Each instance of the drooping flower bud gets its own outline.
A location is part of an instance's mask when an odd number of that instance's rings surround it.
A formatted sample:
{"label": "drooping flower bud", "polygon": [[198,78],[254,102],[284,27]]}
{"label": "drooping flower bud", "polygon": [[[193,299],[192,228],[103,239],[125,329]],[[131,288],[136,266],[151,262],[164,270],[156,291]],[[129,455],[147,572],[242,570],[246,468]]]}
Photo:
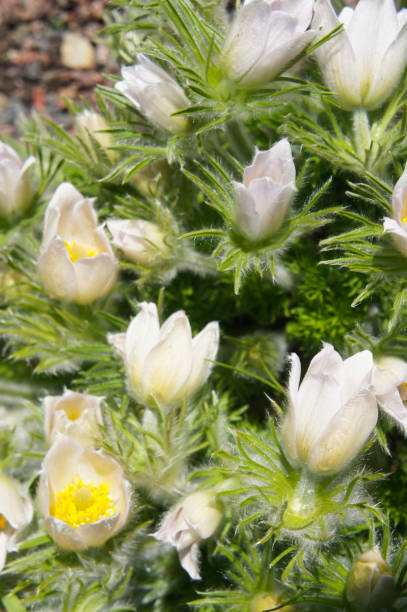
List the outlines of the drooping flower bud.
{"label": "drooping flower bud", "polygon": [[327,86],[334,92],[345,108],[356,108],[363,107],[369,109],[377,107],[389,97],[399,81],[407,62],[407,14],[404,10],[397,13],[394,0],[359,0],[355,8],[345,7],[337,17],[329,0],[316,0],[312,25],[318,31],[321,38],[342,24],[345,29],[316,49],[315,54]]}
{"label": "drooping flower bud", "polygon": [[249,88],[262,85],[270,81],[281,73],[305,48],[313,39],[316,32],[307,29],[310,25],[314,0],[251,0],[243,5],[238,12],[225,41],[221,54],[221,68],[228,79],[237,83],[239,87]]}
{"label": "drooping flower bud", "polygon": [[127,258],[136,263],[144,265],[151,263],[159,253],[168,250],[164,242],[165,235],[156,224],[140,219],[111,219],[107,221],[107,226],[113,237],[112,241],[114,245],[122,250]]}
{"label": "drooping flower bud", "polygon": [[140,312],[131,322],[125,334],[109,334],[108,339],[124,360],[129,389],[138,401],[146,405],[157,402],[161,405],[175,405],[195,394],[209,376],[212,366],[212,362],[216,355],[219,342],[219,327],[217,322],[211,322],[198,334],[193,339],[188,318],[182,310],[171,315],[160,328],[156,304],[142,302],[140,306]]}
{"label": "drooping flower bud", "polygon": [[35,158],[31,156],[23,163],[13,148],[3,143],[0,143],[0,214],[5,215],[9,215],[15,212],[22,212],[29,204],[33,194],[29,170],[35,162]]}
{"label": "drooping flower bud", "polygon": [[0,573],[6,563],[7,552],[13,551],[17,550],[16,545],[16,539],[20,532],[31,522],[33,514],[33,508],[31,502],[18,483],[4,474],[0,472]]}
{"label": "drooping flower bud", "polygon": [[395,596],[395,589],[394,578],[388,565],[383,558],[378,547],[374,546],[373,548],[359,556],[353,564],[349,573],[346,585],[346,597],[349,602],[357,606],[357,610],[373,612],[377,610],[390,609]]}
{"label": "drooping flower bud", "polygon": [[376,425],[378,414],[375,396],[372,390],[373,357],[370,351],[362,351],[345,360],[329,344],[325,344],[323,349],[314,357],[300,385],[301,363],[296,353],[291,355],[291,369],[289,381],[289,405],[283,425],[283,435],[284,445],[288,455],[295,464],[305,466],[310,472],[320,475],[333,474],[342,470],[357,454],[366,442]]}
{"label": "drooping flower bud", "polygon": [[243,183],[233,182],[236,194],[236,223],[238,230],[250,240],[254,242],[265,239],[275,233],[284,221],[289,206],[296,191],[295,180],[296,172],[292,157],[291,148],[287,139],[282,139],[267,151],[257,151],[252,164],[244,169]]}
{"label": "drooping flower bud", "polygon": [[45,432],[48,443],[52,444],[59,435],[66,435],[79,441],[84,447],[93,445],[96,437],[99,432],[99,426],[103,424],[100,406],[103,398],[74,392],[66,389],[62,396],[48,396],[44,398],[45,422]]}
{"label": "drooping flower bud", "polygon": [[70,183],[64,183],[59,186],[49,204],[46,212],[41,250],[38,265],[45,289],[52,297],[81,304],[87,304],[105,295],[112,287],[116,279],[118,265],[102,227],[97,225],[97,216],[90,199],[83,197]]}
{"label": "drooping flower bud", "polygon": [[157,539],[168,543],[176,548],[182,566],[188,573],[192,579],[200,580],[200,576],[198,568],[199,542],[212,536],[220,525],[223,517],[223,506],[221,502],[216,500],[214,491],[195,491],[186,497],[165,515],[164,519],[158,531],[152,535]]}
{"label": "drooping flower bud", "polygon": [[139,111],[143,114],[155,125],[163,129],[176,134],[186,131],[188,125],[188,119],[184,116],[171,116],[176,112],[189,107],[189,102],[179,84],[160,67],[142,54],[138,54],[138,63],[130,67],[122,67],[121,72],[124,81],[117,82],[115,87],[131,101]]}
{"label": "drooping flower bud", "polygon": [[47,531],[58,545],[69,550],[81,550],[88,547],[101,546],[121,529],[127,520],[130,506],[129,484],[124,478],[122,469],[116,461],[99,451],[84,449],[78,441],[66,436],[61,436],[51,447],[44,460],[38,491],[38,501]]}

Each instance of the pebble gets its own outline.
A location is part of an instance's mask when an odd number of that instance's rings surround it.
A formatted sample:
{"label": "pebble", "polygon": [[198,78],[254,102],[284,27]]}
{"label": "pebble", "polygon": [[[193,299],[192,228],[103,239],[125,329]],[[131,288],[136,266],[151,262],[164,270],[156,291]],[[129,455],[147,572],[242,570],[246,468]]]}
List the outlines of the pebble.
{"label": "pebble", "polygon": [[66,32],[63,36],[61,47],[61,61],[64,66],[75,69],[92,69],[95,65],[95,53],[94,48],[88,39],[81,34],[74,32]]}

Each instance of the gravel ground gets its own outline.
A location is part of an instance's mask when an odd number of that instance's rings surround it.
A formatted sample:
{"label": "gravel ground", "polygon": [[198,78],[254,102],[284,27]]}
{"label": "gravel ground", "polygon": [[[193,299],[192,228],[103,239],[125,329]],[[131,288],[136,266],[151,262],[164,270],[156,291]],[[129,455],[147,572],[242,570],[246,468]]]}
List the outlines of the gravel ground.
{"label": "gravel ground", "polygon": [[[16,135],[16,122],[20,113],[29,114],[32,109],[51,118],[68,129],[71,125],[71,117],[66,108],[64,97],[77,101],[82,96],[91,102],[94,100],[94,85],[106,83],[102,73],[116,73],[118,68],[108,49],[98,36],[103,25],[102,15],[108,3],[103,0],[0,0],[0,135]],[[63,58],[63,45],[69,43],[70,47],[65,55],[68,59]]]}

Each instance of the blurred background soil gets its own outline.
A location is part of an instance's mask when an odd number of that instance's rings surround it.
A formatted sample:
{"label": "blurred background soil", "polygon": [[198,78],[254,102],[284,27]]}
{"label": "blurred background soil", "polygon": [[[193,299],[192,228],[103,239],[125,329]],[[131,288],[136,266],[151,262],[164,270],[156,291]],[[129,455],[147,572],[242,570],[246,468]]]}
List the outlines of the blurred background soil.
{"label": "blurred background soil", "polygon": [[102,73],[117,73],[118,67],[100,35],[104,24],[102,16],[108,5],[108,0],[0,0],[0,135],[16,135],[16,122],[20,113],[29,114],[33,110],[52,119],[69,130],[73,119],[67,110],[64,98],[78,101],[82,97],[93,103],[95,85],[109,83]]}

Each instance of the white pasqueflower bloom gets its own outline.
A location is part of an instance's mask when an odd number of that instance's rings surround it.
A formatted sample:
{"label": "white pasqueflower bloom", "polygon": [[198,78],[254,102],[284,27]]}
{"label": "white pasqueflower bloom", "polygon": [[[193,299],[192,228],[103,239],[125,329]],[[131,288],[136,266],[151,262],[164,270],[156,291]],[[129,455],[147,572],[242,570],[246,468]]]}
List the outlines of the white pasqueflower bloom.
{"label": "white pasqueflower bloom", "polygon": [[13,551],[17,550],[16,543],[16,539],[20,532],[31,522],[33,514],[33,508],[31,502],[26,494],[22,492],[22,487],[17,482],[0,472],[0,573],[6,563],[7,552]]}
{"label": "white pasqueflower bloom", "polygon": [[75,125],[77,132],[82,138],[89,148],[93,148],[90,136],[94,138],[112,160],[115,158],[115,152],[108,149],[113,143],[113,137],[107,130],[109,129],[109,125],[101,114],[94,111],[85,110],[75,117]]}
{"label": "white pasqueflower bloom", "polygon": [[217,322],[208,323],[203,330],[193,338],[188,318],[183,311],[177,311],[168,318],[160,328],[156,304],[143,302],[140,306],[140,312],[131,322],[125,334],[109,334],[108,340],[116,349],[124,361],[129,389],[140,403],[147,404],[157,402],[161,405],[174,405],[193,395],[203,384],[209,375],[218,349],[219,339],[219,327]]}
{"label": "white pasqueflower bloom", "polygon": [[282,139],[267,151],[257,151],[252,164],[244,168],[243,183],[233,182],[236,195],[235,212],[237,229],[253,242],[265,239],[277,231],[283,222],[290,204],[296,191],[295,183],[296,173],[290,145],[287,139]]}
{"label": "white pasqueflower bloom", "polygon": [[390,609],[395,597],[395,582],[390,568],[382,556],[378,547],[374,546],[373,548],[357,557],[351,568],[347,579],[346,588],[346,597],[349,602],[357,606],[357,610],[365,610],[370,612]]}
{"label": "white pasqueflower bloom", "polygon": [[33,193],[29,169],[35,163],[35,159],[32,155],[23,163],[13,148],[3,143],[0,143],[0,214],[7,215],[17,212],[21,212],[29,203],[32,197]]}
{"label": "white pasqueflower bloom", "polygon": [[107,221],[107,226],[113,238],[113,244],[122,250],[128,259],[136,263],[145,265],[151,263],[156,256],[161,252],[168,250],[164,242],[165,235],[157,225],[142,219],[111,219]]}
{"label": "white pasqueflower bloom", "polygon": [[198,566],[199,542],[212,536],[220,525],[223,517],[223,504],[216,499],[216,495],[214,491],[203,490],[194,492],[186,497],[166,514],[158,531],[152,535],[159,540],[176,547],[181,565],[185,569],[192,579],[199,580],[200,576]]}
{"label": "white pasqueflower bloom", "polygon": [[85,198],[69,183],[62,183],[57,189],[46,210],[41,250],[38,265],[45,289],[52,297],[81,304],[87,304],[106,294],[112,287],[116,279],[118,266],[107,238],[101,226],[97,225],[98,221],[91,199]]}
{"label": "white pasqueflower bloom", "polygon": [[64,549],[75,550],[101,546],[122,528],[128,517],[130,505],[130,492],[129,483],[124,479],[122,467],[113,459],[106,456],[100,451],[86,449],[76,440],[67,436],[61,436],[53,444],[44,458],[38,492],[38,503],[47,531],[56,543]]}
{"label": "white pasqueflower bloom", "polygon": [[280,74],[313,40],[315,32],[307,29],[311,22],[314,0],[252,0],[243,5],[237,13],[223,47],[220,59],[221,68],[227,77],[242,87],[254,87],[267,83]]}
{"label": "white pasqueflower bloom", "polygon": [[333,474],[343,469],[363,447],[376,425],[378,414],[376,401],[372,386],[373,360],[371,351],[362,351],[347,359],[343,360],[330,344],[325,344],[323,348],[312,360],[300,386],[301,363],[296,353],[291,355],[291,369],[288,388],[289,403],[282,430],[285,449],[294,464],[305,466],[311,472],[322,475]]}
{"label": "white pasqueflower bloom", "polygon": [[171,116],[176,112],[184,109],[189,106],[189,102],[182,89],[174,79],[168,75],[166,71],[150,60],[144,54],[139,54],[137,63],[133,66],[120,68],[123,80],[116,83],[115,87],[130,100],[139,111],[143,114],[155,125],[173,133],[180,133],[186,131],[188,124],[188,119],[184,116]]}
{"label": "white pasqueflower bloom", "polygon": [[318,31],[321,38],[343,23],[344,30],[316,49],[315,54],[327,86],[338,98],[345,108],[354,108],[363,107],[368,109],[377,107],[388,98],[399,81],[407,62],[407,9],[397,12],[394,0],[359,0],[355,8],[345,7],[337,17],[329,0],[316,0],[312,25]]}
{"label": "white pasqueflower bloom", "polygon": [[80,442],[83,446],[90,446],[94,445],[95,439],[99,432],[99,426],[104,424],[103,423],[100,405],[104,398],[85,394],[78,393],[65,389],[63,396],[49,396],[45,397],[43,402],[45,414],[45,431],[46,439],[50,445],[54,442],[58,435],[66,435],[74,438]]}
{"label": "white pasqueflower bloom", "polygon": [[380,408],[384,411],[400,425],[407,435],[407,363],[401,359],[393,357],[381,357],[375,361],[375,367],[373,377],[374,390],[376,394],[376,398]]}
{"label": "white pasqueflower bloom", "polygon": [[393,218],[385,217],[383,227],[385,233],[390,233],[392,236],[400,252],[407,256],[407,171],[407,163],[405,169],[394,187],[392,197],[392,206]]}

